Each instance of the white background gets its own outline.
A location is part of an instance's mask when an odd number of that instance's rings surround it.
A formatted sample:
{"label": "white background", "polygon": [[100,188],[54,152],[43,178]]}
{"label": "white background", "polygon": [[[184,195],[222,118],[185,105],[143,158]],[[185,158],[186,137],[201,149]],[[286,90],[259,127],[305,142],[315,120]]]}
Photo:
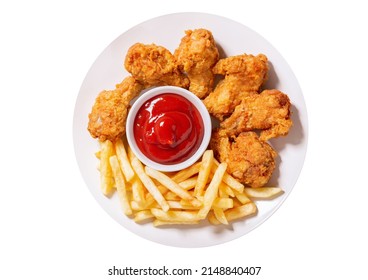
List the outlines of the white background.
{"label": "white background", "polygon": [[[367,146],[366,141],[368,54],[366,10],[361,1],[265,1],[101,1],[37,1],[2,1],[0,5],[0,102],[1,136],[0,171],[1,175],[0,214],[0,279],[119,279],[107,275],[107,270],[113,266],[186,268],[199,269],[203,266],[262,266],[261,275],[249,279],[367,279],[368,222]],[[72,132],[73,110],[80,86],[90,66],[108,44],[126,30],[147,19],[174,12],[207,12],[227,17],[242,23],[265,37],[283,56],[290,65],[299,81],[306,101],[309,119],[309,143],[305,164],[294,190],[279,210],[262,225],[245,236],[222,245],[196,249],[185,249],[165,246],[140,238],[123,228],[106,214],[90,194],[79,172],[73,149]],[[202,279],[206,277],[197,275],[186,279]],[[143,277],[124,277],[128,279],[146,279]]]}

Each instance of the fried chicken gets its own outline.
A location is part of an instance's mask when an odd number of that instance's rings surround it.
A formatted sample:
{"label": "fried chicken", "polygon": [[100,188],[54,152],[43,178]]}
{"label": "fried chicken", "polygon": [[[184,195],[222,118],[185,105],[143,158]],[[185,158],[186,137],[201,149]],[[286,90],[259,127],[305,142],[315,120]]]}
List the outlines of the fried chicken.
{"label": "fried chicken", "polygon": [[235,137],[229,137],[224,129],[219,129],[213,132],[210,144],[210,147],[214,150],[216,158],[218,158],[220,162],[226,162],[228,165],[227,171],[235,178],[241,182],[254,188],[261,187],[265,185],[269,180],[275,168],[275,159],[277,154],[269,144],[259,139],[257,134],[254,132],[244,132]]}
{"label": "fried chicken", "polygon": [[260,134],[260,139],[264,141],[275,137],[287,135],[289,130],[292,125],[290,106],[291,106],[289,98],[287,95],[278,90],[265,90],[258,94],[245,97],[239,105],[235,107],[235,109],[231,116],[220,123],[221,128],[225,129],[230,136],[239,134],[242,132],[254,130],[262,130]]}
{"label": "fried chicken", "polygon": [[190,85],[189,90],[200,98],[204,98],[206,96],[212,91],[214,82],[214,74],[212,73],[212,69],[219,59],[219,53],[215,41],[211,32],[205,29],[196,29],[194,30],[186,30],[186,35],[182,38],[179,46],[175,51],[174,55],[177,61],[177,63],[183,70],[187,74],[190,81]]}
{"label": "fried chicken", "polygon": [[214,90],[204,101],[204,103],[211,114],[220,120],[222,120],[231,114],[235,108],[246,96],[258,94],[261,86],[265,81],[267,77],[268,67],[268,60],[266,56],[262,54],[256,56],[244,54],[242,55],[234,56],[223,59],[220,59],[213,69],[213,73],[218,74],[225,75],[224,79],[220,81]]}
{"label": "fried chicken", "polygon": [[104,90],[98,95],[92,108],[89,118],[88,129],[92,137],[97,138],[101,141],[109,140],[113,142],[125,134],[125,125],[130,101],[140,93],[144,86],[131,77],[127,77],[119,84],[118,84],[114,90]]}
{"label": "fried chicken", "polygon": [[130,47],[125,58],[124,64],[126,69],[134,78],[147,87],[152,86],[159,86],[168,85],[181,87],[185,88],[189,88],[189,79],[179,70],[174,57],[169,50],[161,46],[158,46],[154,44],[146,45],[141,43],[137,43]]}

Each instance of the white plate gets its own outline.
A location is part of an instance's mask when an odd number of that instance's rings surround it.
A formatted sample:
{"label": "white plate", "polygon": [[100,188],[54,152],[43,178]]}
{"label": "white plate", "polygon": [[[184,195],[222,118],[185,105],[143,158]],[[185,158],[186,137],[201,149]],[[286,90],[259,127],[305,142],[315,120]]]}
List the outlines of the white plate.
{"label": "white plate", "polygon": [[[81,173],[91,193],[106,212],[115,220],[127,229],[146,239],[166,245],[182,247],[199,247],[215,245],[229,241],[244,235],[261,224],[275,212],[287,197],[294,186],[301,171],[305,156],[307,144],[307,115],[306,108],[302,93],[296,78],[287,63],[275,48],[260,35],[243,25],[226,18],[208,14],[198,13],[177,13],[163,16],[146,21],[136,26],[122,34],[105,49],[96,60],[85,77],[77,99],[74,115],[73,132],[75,152]],[[116,195],[109,199],[102,195],[99,186],[99,174],[96,168],[97,162],[94,154],[98,149],[97,141],[90,136],[87,130],[88,116],[97,95],[102,89],[112,89],[128,74],[123,65],[125,55],[129,47],[136,42],[140,42],[148,44],[153,43],[164,46],[173,52],[178,45],[186,29],[205,28],[211,30],[222,54],[226,56],[248,53],[254,54],[263,53],[268,57],[271,67],[266,88],[276,88],[288,94],[292,102],[293,118],[294,125],[287,137],[274,139],[270,142],[279,154],[277,167],[269,184],[282,187],[285,192],[282,196],[270,201],[257,201],[258,214],[254,217],[236,222],[226,227],[203,224],[196,226],[180,226],[165,228],[154,228],[151,223],[143,224],[138,224],[123,215]]]}

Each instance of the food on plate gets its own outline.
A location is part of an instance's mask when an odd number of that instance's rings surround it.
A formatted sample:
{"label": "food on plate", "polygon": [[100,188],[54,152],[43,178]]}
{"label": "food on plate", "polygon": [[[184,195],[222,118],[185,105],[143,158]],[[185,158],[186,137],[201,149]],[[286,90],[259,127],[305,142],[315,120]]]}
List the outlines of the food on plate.
{"label": "food on plate", "polygon": [[219,53],[213,35],[209,30],[203,29],[197,29],[193,30],[189,30],[185,31],[186,35],[181,40],[179,47],[175,50],[174,55],[178,64],[188,76],[190,83],[189,90],[200,98],[204,98],[206,96],[212,91],[214,83],[214,75],[212,71],[213,66],[216,64],[219,58]]}
{"label": "food on plate", "polygon": [[228,164],[228,168],[227,171],[235,178],[247,185],[255,188],[264,186],[269,180],[275,168],[275,159],[277,154],[268,143],[259,139],[258,135],[254,132],[244,132],[235,137],[229,137],[224,129],[219,129],[213,133],[210,146],[218,157],[220,161]]}
{"label": "food on plate", "polygon": [[161,172],[146,166],[145,169],[145,173],[146,171],[147,175],[153,178],[159,182],[168,189],[174,193],[179,197],[183,199],[191,201],[195,199],[188,191],[183,189],[179,184],[174,181],[168,176]]}
{"label": "food on plate", "polygon": [[108,140],[101,142],[101,147],[99,155],[100,159],[100,163],[99,167],[100,173],[100,182],[101,192],[106,196],[110,196],[112,195],[114,191],[115,183],[112,169],[109,160],[114,154],[114,151],[112,142]]}
{"label": "food on plate", "polygon": [[148,44],[137,43],[130,47],[126,55],[124,64],[127,71],[137,80],[146,86],[146,87],[168,85],[181,87],[185,88],[189,88],[189,79],[180,70],[172,53],[164,47],[153,44]]}
{"label": "food on plate", "polygon": [[140,107],[135,117],[133,125],[133,133],[139,150],[149,159],[162,164],[174,164],[182,162],[191,157],[197,151],[201,144],[204,134],[204,123],[198,109],[187,99],[179,94],[167,93],[163,93],[151,98]]}
{"label": "food on plate", "polygon": [[97,138],[101,141],[109,140],[113,142],[122,137],[125,133],[125,124],[128,112],[129,103],[134,97],[138,96],[143,88],[143,86],[131,77],[127,77],[119,84],[118,84],[114,90],[103,90],[97,97],[90,113],[88,117],[89,117],[88,129],[92,137]]}
{"label": "food on plate", "polygon": [[194,189],[194,194],[197,196],[202,196],[203,193],[210,174],[214,159],[214,155],[212,150],[206,150],[203,155],[200,168],[198,172],[198,175]]}
{"label": "food on plate", "polygon": [[[224,212],[224,215],[227,222],[233,221],[242,218],[256,214],[257,210],[257,209],[256,205],[252,202],[236,207],[235,207]],[[217,217],[215,212],[209,216],[209,220],[212,224],[217,225],[221,224],[221,222]]]}
{"label": "food on plate", "polygon": [[202,219],[206,218],[217,196],[220,184],[221,184],[222,180],[227,168],[227,164],[226,163],[222,163],[217,167],[212,179],[205,192],[203,198],[203,206],[198,212],[198,217]]}
{"label": "food on plate", "polygon": [[243,54],[241,55],[233,56],[226,58],[220,59],[214,67],[213,70],[214,73],[224,75],[224,79],[220,81],[212,92],[204,99],[204,103],[211,114],[220,120],[222,120],[231,114],[237,105],[239,105],[244,98],[250,95],[258,94],[261,86],[267,78],[268,68],[268,60],[266,56],[260,53],[256,56],[249,54]]}
{"label": "food on plate", "polygon": [[269,199],[273,197],[277,196],[283,192],[281,188],[273,187],[265,187],[261,188],[247,188],[245,189],[245,193],[249,198],[258,199]]}
{"label": "food on plate", "polygon": [[166,211],[170,208],[167,202],[160,191],[156,185],[152,180],[144,171],[144,167],[140,161],[134,156],[133,155],[131,163],[134,170],[138,177],[141,181],[144,186],[163,210]]}
{"label": "food on plate", "polygon": [[134,180],[134,176],[135,174],[133,170],[129,161],[127,153],[122,139],[118,139],[114,144],[114,146],[116,153],[117,158],[121,167],[121,169],[126,180],[130,182],[130,181]]}
{"label": "food on plate", "polygon": [[221,128],[225,129],[231,136],[237,135],[242,132],[256,130],[261,130],[260,136],[260,140],[267,140],[275,137],[287,135],[288,132],[292,124],[290,108],[291,104],[288,96],[280,91],[274,89],[272,90],[265,90],[260,93],[244,97],[240,104],[236,106],[234,111],[229,118],[220,123]]}
{"label": "food on plate", "polygon": [[[129,48],[124,61],[125,68],[131,75],[126,78],[112,90],[103,90],[97,97],[89,115],[88,129],[92,137],[99,139],[100,151],[96,152],[99,165],[101,192],[109,198],[116,192],[120,201],[122,212],[138,223],[152,221],[154,226],[186,225],[197,224],[207,221],[214,225],[222,224],[226,225],[235,220],[256,215],[258,210],[256,200],[272,199],[284,193],[281,188],[267,186],[276,165],[277,153],[266,140],[287,134],[292,125],[291,116],[291,102],[286,94],[276,89],[267,89],[260,92],[268,74],[268,58],[263,54],[244,54],[221,58],[211,31],[200,29],[188,30],[173,54],[161,45],[136,43]],[[210,114],[219,121],[219,125],[213,130],[209,147],[198,161],[185,169],[175,172],[161,172],[143,164],[136,156],[127,143],[125,133],[126,120],[132,101],[148,87],[171,85],[188,89],[202,100]],[[133,133],[140,151],[150,159],[161,164],[175,164],[191,156],[201,143],[204,133],[204,124],[197,108],[185,98],[176,94],[164,93],[149,99],[139,108],[133,124]],[[215,74],[225,76],[215,85]]]}
{"label": "food on plate", "polygon": [[[127,145],[125,141],[120,142],[127,154],[123,162],[118,160],[117,151],[109,140],[100,143],[102,149],[99,153],[101,180],[101,187],[106,195],[110,196],[115,192],[117,192],[122,211],[124,213],[138,223],[152,221],[154,226],[165,226],[179,224],[197,224],[206,219],[213,225],[223,224],[227,225],[231,221],[252,215],[257,212],[257,206],[251,198],[258,199],[270,199],[283,193],[280,188],[268,187],[253,189],[244,186],[227,172],[227,163],[219,163],[213,157],[213,151],[207,150],[200,161],[187,168],[177,172],[167,174],[143,165]],[[125,176],[123,164],[127,164],[125,160],[126,158],[134,173],[132,180],[128,181]],[[204,185],[202,192],[196,192],[196,187],[200,180]],[[201,177],[200,173],[209,174]],[[108,192],[104,191],[108,185]]]}
{"label": "food on plate", "polygon": [[131,206],[128,200],[127,195],[126,184],[116,155],[112,155],[109,159],[110,164],[114,178],[115,183],[115,187],[117,191],[119,197],[120,203],[124,213],[128,216],[132,214],[132,211]]}

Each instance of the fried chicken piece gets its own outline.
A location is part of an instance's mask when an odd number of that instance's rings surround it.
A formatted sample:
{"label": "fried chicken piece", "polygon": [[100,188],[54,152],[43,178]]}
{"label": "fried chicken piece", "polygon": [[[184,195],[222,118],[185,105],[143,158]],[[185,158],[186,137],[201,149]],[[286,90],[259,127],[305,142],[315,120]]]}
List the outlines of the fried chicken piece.
{"label": "fried chicken piece", "polygon": [[242,55],[234,56],[223,59],[220,59],[213,69],[214,74],[226,75],[224,79],[220,81],[214,90],[204,101],[204,103],[211,114],[220,120],[222,120],[231,114],[235,108],[246,96],[258,94],[261,86],[267,78],[268,66],[268,60],[266,56],[262,54],[256,56],[244,54]]}
{"label": "fried chicken piece", "polygon": [[140,93],[143,88],[143,86],[132,77],[127,77],[119,84],[118,84],[114,90],[103,90],[97,97],[90,113],[88,117],[89,117],[88,129],[92,137],[97,138],[101,141],[109,140],[113,142],[125,134],[125,125],[130,101]]}
{"label": "fried chicken piece", "polygon": [[124,64],[127,71],[130,72],[133,77],[147,87],[152,86],[157,86],[168,85],[181,87],[185,88],[189,88],[189,79],[182,73],[177,65],[174,57],[169,50],[161,46],[158,46],[154,44],[146,45],[141,43],[137,43],[130,47],[126,55]]}
{"label": "fried chicken piece", "polygon": [[204,98],[206,96],[212,91],[214,82],[214,74],[212,73],[212,69],[219,59],[219,53],[213,35],[209,30],[203,29],[197,29],[193,30],[186,30],[186,35],[182,38],[179,46],[175,51],[174,55],[177,61],[177,63],[186,73],[190,81],[190,85],[189,90],[200,98]]}
{"label": "fried chicken piece", "polygon": [[237,135],[243,132],[257,129],[261,130],[260,139],[264,141],[275,137],[287,135],[289,130],[292,125],[290,106],[291,106],[289,98],[287,95],[278,90],[265,90],[258,94],[245,97],[239,105],[235,107],[234,111],[230,117],[220,123],[220,127],[226,130],[229,136]]}
{"label": "fried chicken piece", "polygon": [[212,134],[212,138],[209,146],[214,150],[216,157],[222,162],[226,162],[228,165],[227,171],[235,178],[241,182],[254,188],[261,187],[265,185],[269,180],[275,168],[275,159],[277,154],[269,144],[260,140],[255,132],[244,132],[235,137],[229,137],[225,130],[219,129]]}

